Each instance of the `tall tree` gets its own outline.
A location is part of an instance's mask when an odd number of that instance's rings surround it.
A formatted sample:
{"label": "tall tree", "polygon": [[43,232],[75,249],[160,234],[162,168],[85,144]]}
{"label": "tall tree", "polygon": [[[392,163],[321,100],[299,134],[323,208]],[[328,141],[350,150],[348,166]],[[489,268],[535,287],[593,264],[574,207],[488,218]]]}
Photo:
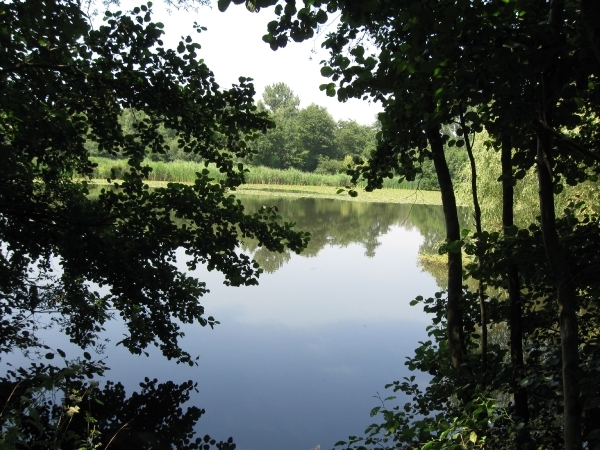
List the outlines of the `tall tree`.
{"label": "tall tree", "polygon": [[299,132],[296,117],[290,115],[288,109],[280,108],[271,115],[274,126],[256,140],[250,144],[255,153],[252,159],[252,163],[278,169],[285,169],[294,168],[299,169],[303,168],[308,155],[308,151],[303,151],[299,144]]}
{"label": "tall tree", "polygon": [[279,82],[266,86],[262,97],[265,104],[270,110],[272,112],[276,112],[280,110],[286,111],[288,115],[292,115],[298,112],[298,110],[300,103],[300,98],[294,94],[291,88],[283,82]]}
{"label": "tall tree", "polygon": [[[273,208],[249,216],[231,193],[244,179],[244,167],[236,161],[250,154],[245,138],[264,132],[270,123],[266,115],[255,112],[253,85],[243,78],[230,90],[220,90],[209,68],[198,57],[199,46],[188,36],[172,51],[162,46],[162,24],[152,22],[150,6],[135,7],[131,14],[107,13],[105,24],[94,30],[77,2],[68,0],[32,1],[0,3],[0,43],[3,49],[0,59],[0,160],[0,311],[3,325],[0,331],[0,348],[4,351],[36,345],[36,313],[51,311],[70,338],[84,348],[95,344],[105,323],[118,312],[127,327],[127,334],[120,343],[136,354],[154,343],[166,357],[193,364],[190,354],[178,346],[181,322],[213,326],[216,322],[212,316],[206,317],[198,300],[207,290],[203,282],[179,270],[175,264],[179,250],[185,251],[187,267],[192,269],[201,264],[224,273],[228,285],[256,285],[259,265],[238,251],[241,237],[254,237],[264,247],[280,252],[286,247],[298,252],[305,246],[308,237],[279,220]],[[183,151],[200,154],[205,162],[215,164],[228,178],[219,184],[201,172],[192,186],[177,184],[150,190],[146,181],[150,169],[142,162],[147,155],[167,151],[160,127],[173,129]],[[86,181],[95,166],[90,160],[86,140],[95,143],[100,151],[127,156],[129,168],[121,183],[109,186],[96,197],[90,197]],[[126,132],[118,119],[126,106],[142,113]]]}
{"label": "tall tree", "polygon": [[313,103],[299,112],[296,120],[298,128],[298,145],[302,152],[306,152],[307,155],[302,168],[307,171],[312,171],[316,168],[321,157],[326,157],[332,159],[337,159],[342,156],[336,145],[335,136],[336,124],[332,117],[325,108],[314,104]]}
{"label": "tall tree", "polygon": [[350,121],[338,120],[335,136],[336,144],[342,156],[356,156],[367,157],[371,152],[375,150],[376,143],[375,136],[377,130],[376,126],[372,126],[362,125],[354,121]]}

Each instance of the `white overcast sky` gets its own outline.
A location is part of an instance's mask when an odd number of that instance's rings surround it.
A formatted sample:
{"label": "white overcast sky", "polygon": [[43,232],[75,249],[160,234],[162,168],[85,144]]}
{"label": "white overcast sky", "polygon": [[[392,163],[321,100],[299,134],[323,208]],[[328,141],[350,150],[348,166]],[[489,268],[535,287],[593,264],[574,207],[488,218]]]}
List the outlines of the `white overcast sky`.
{"label": "white overcast sky", "polygon": [[[319,47],[322,39],[301,43],[290,42],[286,48],[274,51],[261,39],[266,32],[267,23],[275,18],[273,8],[264,9],[257,13],[249,13],[244,6],[232,4],[225,13],[221,13],[216,6],[200,6],[197,12],[173,10],[170,14],[166,12],[163,1],[156,0],[153,7],[153,22],[163,22],[165,33],[163,40],[166,47],[175,48],[182,37],[189,35],[202,46],[198,54],[215,74],[216,81],[223,87],[227,87],[236,82],[240,76],[253,78],[258,100],[262,95],[265,86],[278,82],[285,82],[301,100],[300,107],[305,107],[313,103],[326,107],[335,120],[354,120],[363,124],[370,124],[374,122],[377,114],[381,109],[380,105],[358,100],[351,100],[345,103],[338,102],[336,98],[327,97],[324,92],[319,90],[319,85],[329,81],[320,75],[320,63],[328,54]],[[121,9],[125,11],[146,3],[138,0],[122,0],[119,8],[112,6],[111,10]],[[193,28],[194,21],[208,29],[198,35]]]}

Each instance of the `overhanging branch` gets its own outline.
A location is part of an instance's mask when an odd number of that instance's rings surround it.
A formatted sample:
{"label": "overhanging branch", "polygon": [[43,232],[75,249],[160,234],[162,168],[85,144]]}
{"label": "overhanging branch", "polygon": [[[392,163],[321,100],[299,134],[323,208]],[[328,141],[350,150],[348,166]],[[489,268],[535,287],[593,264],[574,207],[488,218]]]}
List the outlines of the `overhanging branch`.
{"label": "overhanging branch", "polygon": [[537,127],[542,129],[545,132],[551,135],[551,136],[575,150],[599,163],[600,163],[600,155],[593,152],[587,148],[569,138],[563,134],[549,126],[539,119],[536,123]]}

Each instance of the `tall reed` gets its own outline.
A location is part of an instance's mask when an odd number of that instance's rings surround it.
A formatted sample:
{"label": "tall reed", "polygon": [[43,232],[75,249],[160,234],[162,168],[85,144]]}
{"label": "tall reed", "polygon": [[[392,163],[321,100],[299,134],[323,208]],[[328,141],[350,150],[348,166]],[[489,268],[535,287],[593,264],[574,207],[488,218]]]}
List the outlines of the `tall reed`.
{"label": "tall reed", "polygon": [[[345,174],[326,175],[300,171],[296,169],[275,169],[262,166],[249,167],[249,171],[246,175],[246,183],[251,184],[286,185],[324,186],[343,187],[350,183],[350,177]],[[179,160],[170,162],[152,161],[148,160],[144,162],[152,169],[148,177],[148,181],[166,181],[188,183],[193,183],[196,177],[196,173],[205,169],[205,164]],[[121,178],[127,170],[127,161],[95,157],[90,159],[97,165],[92,176],[93,179]],[[391,179],[385,179],[383,188],[410,189],[416,187],[416,183],[405,182],[401,183]],[[208,166],[210,177],[218,181],[222,180],[224,176],[213,164]],[[358,187],[364,187],[366,183],[360,182]]]}

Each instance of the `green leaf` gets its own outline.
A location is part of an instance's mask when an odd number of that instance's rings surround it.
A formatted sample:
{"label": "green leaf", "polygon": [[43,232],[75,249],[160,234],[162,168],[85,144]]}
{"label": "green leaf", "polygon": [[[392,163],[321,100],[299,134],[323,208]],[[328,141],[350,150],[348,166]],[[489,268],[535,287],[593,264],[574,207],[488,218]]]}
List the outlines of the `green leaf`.
{"label": "green leaf", "polygon": [[532,377],[527,377],[522,380],[519,383],[521,387],[526,387],[530,385],[534,382],[534,378]]}
{"label": "green leaf", "polygon": [[463,245],[463,241],[457,240],[459,241],[455,241],[449,242],[446,246],[446,248],[449,253],[458,253],[460,252]]}
{"label": "green leaf", "polygon": [[220,12],[225,12],[228,8],[231,2],[231,0],[218,0],[218,8]]}
{"label": "green leaf", "polygon": [[323,66],[320,70],[321,75],[325,77],[330,77],[334,72],[332,68],[328,66]]}
{"label": "green leaf", "polygon": [[63,358],[65,358],[66,354],[65,352],[60,349],[57,349],[57,353]]}
{"label": "green leaf", "polygon": [[54,353],[49,353],[51,352],[47,353],[46,352],[45,357],[47,359],[54,359],[55,356]]}
{"label": "green leaf", "polygon": [[319,24],[323,24],[327,22],[328,18],[326,11],[320,9],[316,15],[315,19]]}
{"label": "green leaf", "polygon": [[91,356],[88,352],[84,352],[83,355],[86,360],[91,360]]}
{"label": "green leaf", "polygon": [[477,433],[476,435],[475,431],[472,431],[469,436],[469,441],[475,443],[477,442]]}

